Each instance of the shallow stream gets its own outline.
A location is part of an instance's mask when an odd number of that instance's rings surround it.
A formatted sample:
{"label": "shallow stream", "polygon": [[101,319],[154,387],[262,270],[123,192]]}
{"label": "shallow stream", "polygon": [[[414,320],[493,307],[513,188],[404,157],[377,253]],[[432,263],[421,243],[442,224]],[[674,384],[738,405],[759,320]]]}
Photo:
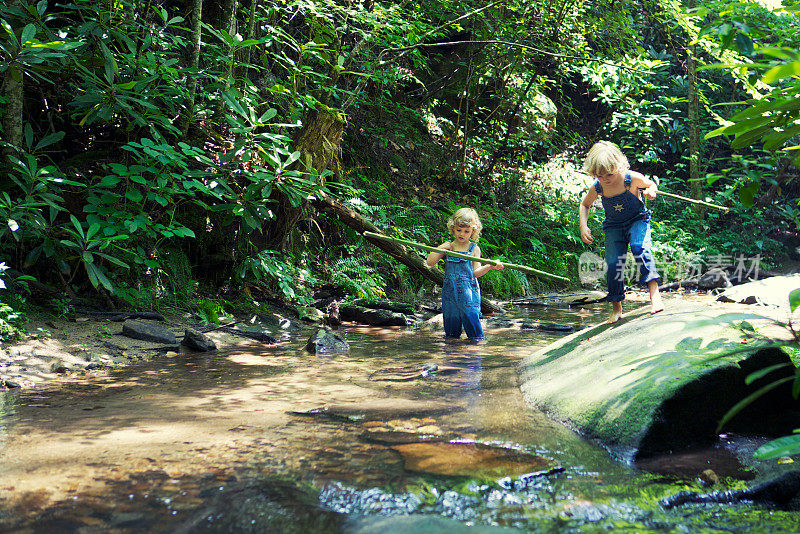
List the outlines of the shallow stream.
{"label": "shallow stream", "polygon": [[[583,309],[518,309],[492,322],[485,345],[443,341],[441,334],[396,328],[342,327],[352,351],[344,355],[310,355],[303,348],[310,332],[302,332],[272,347],[253,343],[213,355],[188,354],[116,370],[107,376],[71,381],[2,397],[0,428],[0,531],[57,532],[512,532],[520,530],[534,532],[800,532],[799,514],[750,505],[689,505],[664,511],[657,500],[682,490],[704,491],[744,487],[774,467],[750,460],[759,439],[724,436],[714,448],[656,459],[639,466],[624,465],[601,448],[526,405],[518,386],[518,364],[526,355],[564,335],[535,329],[502,328],[502,319],[549,322],[581,328],[604,320],[607,308],[600,305]],[[404,435],[425,443],[416,462],[400,452]],[[713,489],[702,488],[697,476],[710,468],[722,479]],[[314,415],[297,414],[324,406],[351,408]],[[438,370],[411,379],[414,369],[433,369]],[[527,471],[551,473],[526,479],[520,471]],[[446,443],[425,440],[447,435]]]}

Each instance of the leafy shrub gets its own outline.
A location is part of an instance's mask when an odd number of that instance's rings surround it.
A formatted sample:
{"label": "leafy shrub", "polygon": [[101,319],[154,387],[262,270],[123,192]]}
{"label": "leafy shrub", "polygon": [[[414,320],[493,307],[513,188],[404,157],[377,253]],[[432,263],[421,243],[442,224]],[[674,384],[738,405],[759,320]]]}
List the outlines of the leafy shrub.
{"label": "leafy shrub", "polygon": [[[18,338],[21,334],[20,327],[26,321],[22,314],[17,312],[10,306],[0,301],[0,342]],[[2,278],[4,271],[8,269],[5,263],[0,263],[0,290],[7,290],[6,285]]]}
{"label": "leafy shrub", "polygon": [[279,252],[268,250],[263,250],[255,254],[245,258],[239,265],[236,272],[237,277],[245,283],[263,287],[273,292],[281,294],[285,299],[302,304],[307,304],[312,301],[308,287],[314,280],[309,270],[297,265],[295,258],[282,256]]}
{"label": "leafy shrub", "polygon": [[385,288],[387,283],[374,267],[362,263],[353,257],[345,257],[337,260],[331,265],[332,275],[332,283],[343,288],[348,295],[360,298],[377,298],[386,296]]}

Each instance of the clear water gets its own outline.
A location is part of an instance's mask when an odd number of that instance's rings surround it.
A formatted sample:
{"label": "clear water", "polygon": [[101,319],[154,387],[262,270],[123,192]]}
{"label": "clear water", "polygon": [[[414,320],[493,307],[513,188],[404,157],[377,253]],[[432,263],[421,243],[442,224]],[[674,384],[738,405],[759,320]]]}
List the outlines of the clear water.
{"label": "clear water", "polygon": [[[723,479],[716,489],[741,488],[768,466],[754,464],[749,457],[758,440],[727,437],[717,447],[631,466],[616,461],[603,449],[526,405],[518,386],[518,364],[527,355],[564,335],[532,330],[489,326],[487,343],[445,342],[439,332],[351,326],[342,329],[352,349],[347,355],[310,355],[302,349],[310,332],[305,331],[286,342],[267,348],[256,343],[215,355],[187,355],[145,363],[96,378],[5,396],[0,431],[0,530],[42,532],[508,532],[800,532],[798,514],[748,504],[687,506],[664,511],[657,500],[685,489],[705,491],[696,478],[705,469],[711,468]],[[505,490],[493,477],[432,475],[409,470],[397,450],[366,439],[373,430],[427,429],[470,443],[490,444],[537,455],[564,471],[533,479],[528,486]],[[326,405],[373,403],[382,399],[400,405],[406,400],[442,403],[449,407],[444,413],[376,416],[354,421],[291,414]],[[580,328],[604,320],[607,310],[601,305],[583,310],[517,309],[504,318],[570,324]],[[405,381],[376,380],[416,364],[432,364],[453,372]]]}

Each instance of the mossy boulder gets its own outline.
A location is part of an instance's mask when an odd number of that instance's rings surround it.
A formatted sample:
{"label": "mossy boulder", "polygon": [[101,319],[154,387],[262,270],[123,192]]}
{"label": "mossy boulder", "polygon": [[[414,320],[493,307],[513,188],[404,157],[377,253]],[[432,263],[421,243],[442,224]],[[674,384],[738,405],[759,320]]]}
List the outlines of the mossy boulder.
{"label": "mossy boulder", "polygon": [[[719,421],[730,408],[765,384],[793,375],[794,369],[788,356],[769,340],[756,334],[753,325],[768,320],[762,317],[693,305],[682,305],[654,315],[644,310],[630,315],[615,325],[597,325],[568,336],[527,357],[522,364],[522,390],[529,402],[587,437],[597,440],[619,458],[628,461],[711,443],[716,440]],[[780,435],[800,426],[797,401],[791,397],[791,381],[773,390],[732,419],[724,430],[737,432]],[[754,371],[776,364],[786,365],[748,386],[744,379]]]}

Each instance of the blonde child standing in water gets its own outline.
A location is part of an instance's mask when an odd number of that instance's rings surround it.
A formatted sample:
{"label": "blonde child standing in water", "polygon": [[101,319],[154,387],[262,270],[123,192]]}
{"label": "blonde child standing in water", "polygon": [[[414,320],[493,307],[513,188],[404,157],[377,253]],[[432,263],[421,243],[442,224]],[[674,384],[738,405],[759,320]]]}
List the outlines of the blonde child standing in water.
{"label": "blonde child standing in water", "polygon": [[[481,316],[480,307],[481,302],[479,285],[477,279],[491,269],[502,269],[503,265],[499,262],[495,265],[481,263],[438,253],[432,251],[428,256],[426,262],[429,267],[434,266],[443,256],[446,260],[442,296],[442,307],[445,337],[452,338],[459,338],[463,329],[471,341],[486,340],[480,321]],[[443,243],[437,248],[463,253],[480,259],[480,249],[475,242],[480,236],[482,225],[476,211],[470,208],[460,208],[448,219],[448,229],[453,237],[452,241]]]}
{"label": "blonde child standing in water", "polygon": [[592,146],[584,161],[583,170],[597,180],[585,195],[579,207],[579,219],[581,238],[584,243],[590,244],[594,241],[587,223],[589,211],[596,199],[600,197],[605,213],[603,228],[605,235],[605,259],[607,266],[608,301],[612,303],[612,312],[607,322],[615,324],[622,316],[622,301],[625,297],[624,270],[629,245],[640,271],[640,284],[648,287],[651,303],[651,313],[655,314],[663,310],[664,306],[658,287],[659,276],[652,253],[651,231],[649,223],[652,213],[645,205],[642,196],[654,200],[658,191],[656,183],[641,174],[630,170],[628,160],[616,145],[607,141],[601,141]]}

